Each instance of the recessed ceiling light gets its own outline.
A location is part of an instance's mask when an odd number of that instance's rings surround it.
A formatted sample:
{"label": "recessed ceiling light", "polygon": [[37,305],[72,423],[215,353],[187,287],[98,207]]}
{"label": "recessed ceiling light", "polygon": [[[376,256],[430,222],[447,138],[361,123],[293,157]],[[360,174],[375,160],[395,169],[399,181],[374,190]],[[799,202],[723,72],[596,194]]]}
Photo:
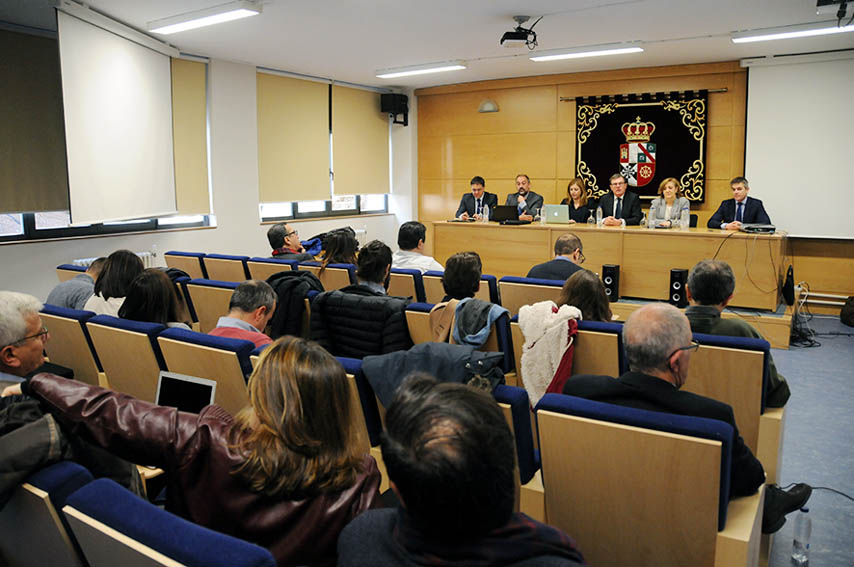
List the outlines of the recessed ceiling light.
{"label": "recessed ceiling light", "polygon": [[146,27],[149,32],[165,35],[248,17],[258,15],[262,10],[261,5],[245,0],[239,0],[201,10],[193,11],[162,19],[149,22]]}
{"label": "recessed ceiling light", "polygon": [[540,62],[611,55],[638,53],[644,51],[638,42],[626,43],[608,44],[567,49],[558,49],[534,52],[529,58],[533,61]]}
{"label": "recessed ceiling light", "polygon": [[462,61],[446,61],[446,62],[386,69],[376,71],[376,77],[387,79],[440,72],[459,70],[466,69],[467,65]]}
{"label": "recessed ceiling light", "polygon": [[797,38],[841,33],[850,32],[854,32],[854,25],[838,26],[837,21],[830,21],[816,23],[791,26],[787,26],[733,33],[730,40],[734,43],[743,43]]}

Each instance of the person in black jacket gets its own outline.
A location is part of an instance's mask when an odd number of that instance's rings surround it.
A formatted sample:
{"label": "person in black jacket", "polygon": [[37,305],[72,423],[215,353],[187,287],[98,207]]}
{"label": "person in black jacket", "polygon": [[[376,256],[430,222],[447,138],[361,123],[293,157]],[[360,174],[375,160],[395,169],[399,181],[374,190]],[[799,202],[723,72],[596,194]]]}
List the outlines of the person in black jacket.
{"label": "person in black jacket", "polygon": [[[732,426],[734,431],[731,472],[730,497],[746,496],[755,492],[766,481],[763,466],[745,444],[738,431],[731,406],[713,399],[680,390],[686,381],[692,352],[700,346],[693,340],[689,321],[683,313],[673,306],[665,303],[653,303],[640,308],[628,318],[623,331],[625,354],[628,360],[630,371],[615,379],[606,376],[578,375],[566,382],[563,393],[597,401],[647,410],[721,420]],[[774,533],[785,523],[785,515],[802,507],[809,498],[812,488],[800,482],[787,492],[772,484],[766,487],[762,529],[763,533]]]}
{"label": "person in black jacket", "polygon": [[582,250],[582,244],[580,238],[571,232],[562,235],[556,240],[554,248],[555,258],[547,262],[533,266],[527,274],[527,278],[535,278],[565,281],[576,272],[582,269],[580,265],[585,259]]}
{"label": "person in black jacket", "polygon": [[488,207],[488,213],[491,214],[498,202],[498,198],[496,194],[485,192],[485,180],[480,176],[474,176],[470,183],[471,193],[467,193],[462,196],[459,206],[454,217],[464,220],[471,218],[481,220],[484,206]]}
{"label": "person in black jacket", "polygon": [[642,217],[642,212],[639,198],[637,194],[627,191],[627,180],[622,174],[615,174],[610,177],[609,181],[611,192],[601,197],[599,204],[603,213],[603,225],[608,226],[618,226],[639,225]]}
{"label": "person in black jacket", "polygon": [[341,289],[318,294],[311,303],[311,337],[334,355],[355,358],[407,349],[412,346],[404,312],[408,299],[388,296],[386,292],[392,260],[391,248],[376,239],[362,248],[357,261],[357,284],[348,286]]}

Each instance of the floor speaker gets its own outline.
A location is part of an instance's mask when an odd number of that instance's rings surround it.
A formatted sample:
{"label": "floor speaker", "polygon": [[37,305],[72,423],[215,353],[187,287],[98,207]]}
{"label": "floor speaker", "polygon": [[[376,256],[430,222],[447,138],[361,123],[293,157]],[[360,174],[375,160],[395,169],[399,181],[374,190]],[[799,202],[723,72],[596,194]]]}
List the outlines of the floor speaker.
{"label": "floor speaker", "polygon": [[671,269],[670,275],[669,298],[669,303],[679,308],[683,308],[688,305],[688,301],[686,293],[686,286],[688,275],[688,269]]}
{"label": "floor speaker", "polygon": [[602,265],[602,279],[605,289],[606,296],[610,302],[616,302],[619,298],[619,265],[609,265]]}

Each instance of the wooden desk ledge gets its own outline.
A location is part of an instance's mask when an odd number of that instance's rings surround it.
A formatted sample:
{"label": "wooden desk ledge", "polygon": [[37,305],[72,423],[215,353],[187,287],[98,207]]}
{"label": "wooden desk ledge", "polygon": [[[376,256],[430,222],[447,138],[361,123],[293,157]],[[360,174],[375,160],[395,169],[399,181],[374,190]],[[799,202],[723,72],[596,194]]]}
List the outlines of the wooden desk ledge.
{"label": "wooden desk ledge", "polygon": [[761,526],[765,494],[765,485],[762,485],[755,495],[733,499],[729,502],[726,527],[717,534],[715,556],[715,567],[746,566],[756,567],[759,563],[761,538]]}

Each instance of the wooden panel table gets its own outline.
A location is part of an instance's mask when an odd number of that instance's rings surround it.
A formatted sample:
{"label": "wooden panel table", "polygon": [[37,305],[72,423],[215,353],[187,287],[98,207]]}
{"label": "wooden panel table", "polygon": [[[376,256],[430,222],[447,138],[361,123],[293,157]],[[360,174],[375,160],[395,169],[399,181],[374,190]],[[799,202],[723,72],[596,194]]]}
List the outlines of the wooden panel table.
{"label": "wooden panel table", "polygon": [[478,252],[483,260],[484,272],[500,277],[505,275],[524,276],[532,266],[552,259],[554,243],[560,235],[571,231],[581,238],[586,259],[584,267],[599,273],[603,264],[616,264],[620,266],[620,296],[647,299],[666,299],[668,295],[670,270],[674,268],[689,269],[699,260],[709,258],[724,260],[732,266],[737,284],[731,306],[775,311],[780,303],[779,284],[783,268],[785,234],[759,235],[703,228],[661,230],[638,227],[591,227],[587,225],[542,225],[502,226],[495,223],[459,223],[435,221],[431,232],[433,256],[442,264],[455,252],[470,250]]}

